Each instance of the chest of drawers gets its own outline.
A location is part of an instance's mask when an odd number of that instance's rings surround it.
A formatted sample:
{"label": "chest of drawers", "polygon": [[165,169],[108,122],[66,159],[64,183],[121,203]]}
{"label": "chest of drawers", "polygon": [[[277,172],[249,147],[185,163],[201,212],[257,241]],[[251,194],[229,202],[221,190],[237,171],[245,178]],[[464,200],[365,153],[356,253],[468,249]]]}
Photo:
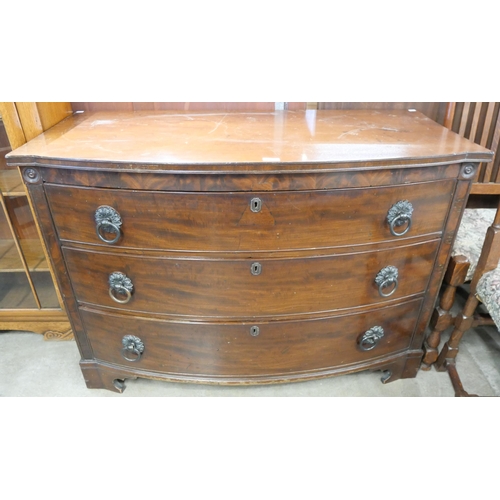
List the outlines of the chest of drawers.
{"label": "chest of drawers", "polygon": [[9,164],[20,166],[82,356],[81,368],[88,387],[123,391],[125,379],[139,377],[188,382],[234,384],[289,382],[371,369],[384,371],[383,382],[415,376],[421,360],[425,331],[478,162],[491,160],[491,152],[455,135],[417,112],[341,111],[213,114],[145,113],[102,113],[73,116],[7,156]]}

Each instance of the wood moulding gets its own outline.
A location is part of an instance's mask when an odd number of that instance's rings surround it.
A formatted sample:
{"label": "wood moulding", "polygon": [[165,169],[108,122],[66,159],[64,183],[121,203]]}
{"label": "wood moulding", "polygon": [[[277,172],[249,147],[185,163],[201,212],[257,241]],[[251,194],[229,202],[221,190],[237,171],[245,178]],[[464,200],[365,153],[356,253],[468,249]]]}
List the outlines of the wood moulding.
{"label": "wood moulding", "polygon": [[43,335],[44,340],[51,341],[55,341],[74,340],[73,333],[69,322],[53,322],[33,321],[33,322],[21,320],[22,321],[4,321],[0,320],[0,331],[27,331]]}

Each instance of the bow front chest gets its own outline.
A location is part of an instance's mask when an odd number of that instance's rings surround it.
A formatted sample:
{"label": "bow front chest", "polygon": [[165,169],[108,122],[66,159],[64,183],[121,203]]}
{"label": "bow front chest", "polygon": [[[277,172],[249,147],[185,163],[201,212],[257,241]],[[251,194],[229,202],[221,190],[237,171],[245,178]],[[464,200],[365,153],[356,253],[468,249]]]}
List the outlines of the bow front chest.
{"label": "bow front chest", "polygon": [[74,115],[8,155],[8,164],[20,166],[82,357],[81,368],[88,387],[123,391],[125,379],[140,377],[178,381],[230,384],[250,384],[297,381],[369,369],[384,371],[383,382],[416,375],[422,357],[425,332],[466,200],[479,162],[491,160],[491,152],[450,132],[418,112],[342,111],[284,112],[268,113],[103,113]]}

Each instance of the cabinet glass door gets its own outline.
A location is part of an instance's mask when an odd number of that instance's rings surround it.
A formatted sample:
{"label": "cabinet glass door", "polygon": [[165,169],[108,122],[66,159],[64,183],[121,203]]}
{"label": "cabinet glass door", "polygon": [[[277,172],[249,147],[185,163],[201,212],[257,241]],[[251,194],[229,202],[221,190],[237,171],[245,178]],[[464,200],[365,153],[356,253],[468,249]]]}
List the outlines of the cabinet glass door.
{"label": "cabinet glass door", "polygon": [[60,308],[56,292],[35,223],[29,206],[28,199],[18,169],[6,166],[5,156],[11,149],[3,127],[0,127],[0,278],[0,311],[28,309]]}

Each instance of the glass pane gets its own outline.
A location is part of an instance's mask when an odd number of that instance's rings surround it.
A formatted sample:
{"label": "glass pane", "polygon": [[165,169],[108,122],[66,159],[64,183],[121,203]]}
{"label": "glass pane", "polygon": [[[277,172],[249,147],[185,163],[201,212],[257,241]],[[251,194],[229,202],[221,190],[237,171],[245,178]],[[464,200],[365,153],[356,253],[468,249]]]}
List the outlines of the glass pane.
{"label": "glass pane", "polygon": [[60,308],[55,288],[53,282],[52,277],[49,271],[45,272],[41,272],[31,273],[32,280],[33,282],[42,308]]}
{"label": "glass pane", "polygon": [[36,309],[37,307],[33,294],[26,275],[24,272],[0,272],[0,309]]}
{"label": "glass pane", "polygon": [[10,229],[3,209],[0,209],[0,271],[5,271],[9,272],[22,271],[23,269],[22,263],[16,248],[15,242]]}
{"label": "glass pane", "polygon": [[3,124],[0,119],[0,187],[4,200],[7,213],[0,207],[0,309],[38,309],[37,304],[17,246],[8,223],[7,215],[17,238],[18,243],[27,265],[31,279],[42,308],[59,308],[56,292],[24,188],[19,171],[16,167],[6,167],[5,156],[11,149]]}
{"label": "glass pane", "polygon": [[27,197],[23,196],[11,196],[5,197],[5,203],[12,223],[28,267],[31,272],[48,271],[49,269],[45,257],[42,246],[28,202]]}
{"label": "glass pane", "polygon": [[7,167],[6,163],[5,156],[11,149],[3,123],[0,118],[0,189],[4,195],[11,194],[18,194],[22,195],[24,192],[24,188],[19,171],[17,167]]}
{"label": "glass pane", "polygon": [[[42,308],[59,308],[56,292],[42,246],[28,202],[27,197],[23,196],[8,196],[4,198],[8,213],[30,273],[31,278],[40,302]],[[24,271],[23,266],[11,236],[10,247],[10,272]],[[34,297],[31,305],[25,307],[37,307]],[[3,257],[0,261],[0,267],[6,266],[5,261],[2,265]],[[22,299],[23,303],[28,304],[28,297]],[[24,281],[19,277],[16,283],[22,288],[18,281]]]}
{"label": "glass pane", "polygon": [[36,308],[37,307],[27,278],[13,238],[4,213],[3,209],[0,209],[0,309]]}

